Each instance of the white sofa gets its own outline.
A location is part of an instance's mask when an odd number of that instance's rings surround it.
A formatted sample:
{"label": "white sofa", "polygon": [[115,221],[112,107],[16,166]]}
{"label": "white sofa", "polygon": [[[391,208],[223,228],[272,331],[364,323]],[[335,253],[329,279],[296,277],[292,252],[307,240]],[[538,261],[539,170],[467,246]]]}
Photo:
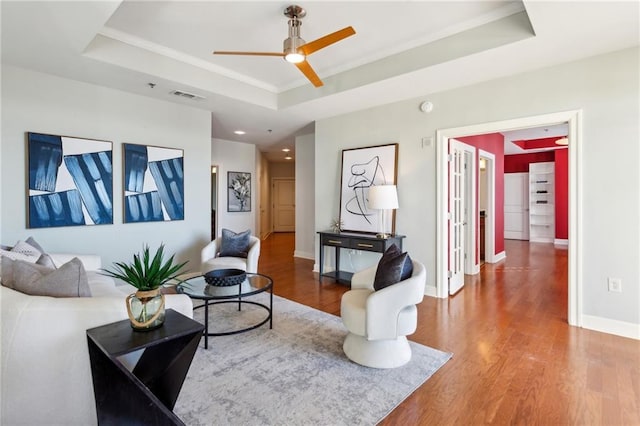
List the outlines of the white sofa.
{"label": "white sofa", "polygon": [[[58,266],[77,256],[86,269],[92,297],[57,298],[41,296],[30,296],[0,285],[1,327],[1,400],[0,425],[96,425],[97,421],[86,334],[87,329],[128,318],[125,305],[125,295],[135,292],[135,288],[124,283],[117,285],[113,279],[102,275],[97,272],[101,267],[101,257],[92,255],[50,254]],[[185,295],[166,295],[166,306],[192,318],[193,314],[193,302]]]}

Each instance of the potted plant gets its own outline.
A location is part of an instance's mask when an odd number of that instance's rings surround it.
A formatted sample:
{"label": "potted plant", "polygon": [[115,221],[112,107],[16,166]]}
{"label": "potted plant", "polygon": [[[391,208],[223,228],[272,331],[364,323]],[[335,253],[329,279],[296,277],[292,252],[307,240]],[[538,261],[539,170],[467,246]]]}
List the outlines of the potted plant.
{"label": "potted plant", "polygon": [[164,244],[161,244],[155,254],[151,257],[149,246],[145,245],[142,253],[134,254],[133,263],[115,262],[113,269],[102,269],[105,275],[122,280],[137,288],[136,293],[129,295],[126,300],[127,311],[132,326],[135,330],[146,331],[160,327],[164,321],[165,304],[164,295],[159,291],[162,285],[177,277],[187,262],[174,264],[174,254],[165,263],[164,258]]}

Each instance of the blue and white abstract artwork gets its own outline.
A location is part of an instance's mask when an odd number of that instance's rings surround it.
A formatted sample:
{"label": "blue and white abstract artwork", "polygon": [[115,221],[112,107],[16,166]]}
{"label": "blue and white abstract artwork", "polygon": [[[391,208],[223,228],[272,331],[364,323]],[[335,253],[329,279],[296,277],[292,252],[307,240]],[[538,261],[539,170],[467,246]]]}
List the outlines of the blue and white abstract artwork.
{"label": "blue and white abstract artwork", "polygon": [[124,223],[184,220],[184,180],[183,151],[179,149],[164,148],[152,146],[129,144],[123,144],[124,156]]}
{"label": "blue and white abstract artwork", "polygon": [[109,224],[113,224],[112,142],[28,132],[28,228],[35,228]]}

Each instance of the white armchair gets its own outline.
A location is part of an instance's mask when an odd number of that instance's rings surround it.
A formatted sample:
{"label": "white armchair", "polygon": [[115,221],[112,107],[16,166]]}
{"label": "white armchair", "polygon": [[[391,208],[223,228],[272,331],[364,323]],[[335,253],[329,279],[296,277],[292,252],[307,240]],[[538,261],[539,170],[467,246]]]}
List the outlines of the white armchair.
{"label": "white armchair", "polygon": [[250,236],[249,249],[247,258],[237,257],[220,257],[219,254],[220,249],[219,244],[222,239],[218,238],[212,241],[203,248],[201,252],[201,272],[203,273],[220,269],[240,269],[252,273],[258,273],[258,263],[260,252],[260,239],[254,236]]}
{"label": "white armchair", "polygon": [[347,357],[358,364],[375,368],[394,368],[406,364],[411,358],[411,350],[406,336],[414,333],[417,326],[417,304],[423,300],[426,281],[426,269],[420,262],[413,261],[413,272],[410,278],[377,291],[373,290],[373,286],[377,265],[354,274],[351,283],[351,290],[344,294],[341,301],[341,316],[344,324],[349,332],[343,344],[343,349]]}

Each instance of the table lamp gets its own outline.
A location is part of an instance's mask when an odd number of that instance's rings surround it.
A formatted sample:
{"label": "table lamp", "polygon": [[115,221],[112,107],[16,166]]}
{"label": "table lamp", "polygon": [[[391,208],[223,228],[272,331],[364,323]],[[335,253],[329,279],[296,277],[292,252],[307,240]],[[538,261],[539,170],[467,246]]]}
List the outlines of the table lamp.
{"label": "table lamp", "polygon": [[369,187],[368,196],[368,206],[372,209],[382,210],[380,216],[380,232],[375,237],[382,238],[387,238],[391,235],[385,232],[386,218],[387,210],[397,209],[399,207],[398,202],[396,186],[394,185],[378,185]]}

